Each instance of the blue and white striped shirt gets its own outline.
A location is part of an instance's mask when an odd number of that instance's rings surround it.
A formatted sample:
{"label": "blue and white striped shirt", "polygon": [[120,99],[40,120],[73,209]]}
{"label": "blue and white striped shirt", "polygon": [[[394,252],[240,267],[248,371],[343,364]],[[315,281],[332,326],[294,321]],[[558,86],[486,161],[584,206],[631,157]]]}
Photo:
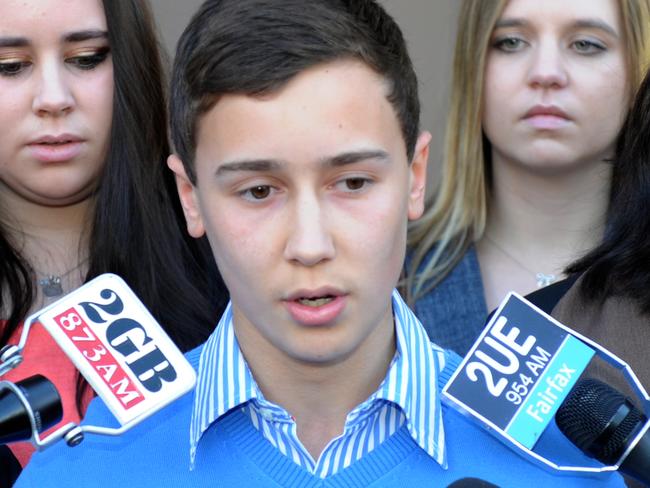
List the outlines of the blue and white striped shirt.
{"label": "blue and white striped shirt", "polygon": [[410,434],[420,447],[437,462],[446,468],[441,406],[437,388],[437,376],[444,367],[445,351],[431,343],[423,327],[395,290],[392,297],[397,349],[386,376],[376,392],[348,414],[342,435],[330,441],[316,462],[297,437],[295,421],[283,408],[266,400],[257,385],[238,345],[232,322],[232,308],[228,306],[215,330],[206,343],[201,355],[190,430],[190,456],[192,466],[203,433],[226,412],[239,407],[268,441],[286,456],[315,475],[324,478],[332,475],[345,468],[371,451],[394,433],[406,422]]}

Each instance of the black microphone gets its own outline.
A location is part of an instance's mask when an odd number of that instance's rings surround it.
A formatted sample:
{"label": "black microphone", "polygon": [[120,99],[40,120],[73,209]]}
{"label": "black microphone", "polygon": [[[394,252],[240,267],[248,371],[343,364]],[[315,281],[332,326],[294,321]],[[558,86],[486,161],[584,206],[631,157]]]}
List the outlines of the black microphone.
{"label": "black microphone", "polygon": [[[610,386],[600,381],[590,378],[579,381],[558,410],[555,417],[557,425],[567,438],[586,454],[606,465],[613,465],[618,461],[648,419],[636,408],[629,399]],[[646,485],[650,485],[650,433],[646,432],[621,464],[619,471],[638,480]]]}
{"label": "black microphone", "polygon": [[[27,400],[32,409],[37,431],[40,433],[60,421],[63,414],[61,399],[54,385],[46,378],[40,375],[35,375],[15,383]],[[18,441],[29,440],[32,436],[32,430],[29,412],[16,393],[10,388],[0,389],[0,445]]]}
{"label": "black microphone", "polygon": [[9,488],[13,487],[15,482],[19,475],[22,469],[20,464],[8,447],[4,445],[0,445],[0,488]]}

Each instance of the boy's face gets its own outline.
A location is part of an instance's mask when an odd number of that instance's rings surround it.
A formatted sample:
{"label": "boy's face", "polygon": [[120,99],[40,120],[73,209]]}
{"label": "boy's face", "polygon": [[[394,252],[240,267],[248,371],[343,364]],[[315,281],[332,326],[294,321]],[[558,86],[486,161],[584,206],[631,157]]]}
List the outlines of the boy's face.
{"label": "boy's face", "polygon": [[413,162],[409,165],[399,122],[388,99],[385,81],[359,61],[340,61],[316,66],[298,75],[279,91],[264,97],[226,95],[201,119],[197,135],[196,166],[197,187],[187,181],[181,162],[173,155],[168,163],[176,173],[190,234],[197,237],[207,233],[216,261],[231,294],[236,334],[244,353],[264,354],[266,361],[293,359],[306,364],[333,364],[356,354],[372,354],[373,345],[394,332],[390,294],[399,277],[404,258],[407,220],[419,217],[422,213],[429,134],[423,133],[418,141]]}

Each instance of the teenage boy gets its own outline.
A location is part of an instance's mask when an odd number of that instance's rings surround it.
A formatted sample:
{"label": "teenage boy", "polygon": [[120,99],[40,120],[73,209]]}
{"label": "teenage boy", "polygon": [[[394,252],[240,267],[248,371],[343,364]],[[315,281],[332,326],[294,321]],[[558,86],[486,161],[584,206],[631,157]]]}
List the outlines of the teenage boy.
{"label": "teenage boy", "polygon": [[[114,440],[90,436],[78,449],[55,448],[31,463],[18,486],[155,486],[445,486],[463,477],[473,477],[508,486],[525,479],[530,486],[557,486],[559,477],[534,466],[441,403],[439,390],[459,362],[456,356],[430,344],[423,328],[394,291],[404,259],[407,221],[421,216],[430,134],[418,132],[419,109],[416,79],[399,27],[374,1],[314,0],[211,0],[202,6],[180,40],[173,75],[172,98],[172,133],[177,153],[169,158],[169,166],[175,173],[189,231],[195,238],[207,234],[232,301],[209,341],[187,357],[198,369],[198,384],[194,396],[188,395],[123,436]],[[588,480],[573,476],[559,478],[561,486],[606,486],[621,484],[617,474]],[[89,423],[104,424],[110,416],[97,400],[88,413]],[[567,441],[556,438],[557,450],[567,449]]]}

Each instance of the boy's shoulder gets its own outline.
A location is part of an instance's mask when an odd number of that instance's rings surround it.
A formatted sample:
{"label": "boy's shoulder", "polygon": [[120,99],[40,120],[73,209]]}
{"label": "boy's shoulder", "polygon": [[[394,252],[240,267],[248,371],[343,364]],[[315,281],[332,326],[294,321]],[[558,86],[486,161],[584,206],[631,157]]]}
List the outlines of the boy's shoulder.
{"label": "boy's shoulder", "polygon": [[[249,473],[257,473],[266,479],[250,452],[234,439],[240,435],[256,438],[251,426],[235,429],[232,425],[244,423],[245,417],[238,412],[227,416],[217,430],[211,429],[203,454],[197,461],[197,469],[190,470],[189,428],[191,423],[194,395],[189,393],[124,434],[116,437],[89,435],[79,447],[69,448],[62,442],[43,452],[36,455],[15,487],[65,486],[75,484],[80,487],[135,486],[192,486],[208,479],[235,480],[243,481],[242,469]],[[377,486],[391,486],[391,479],[430,480],[437,479],[445,485],[456,479],[472,477],[487,480],[500,486],[510,486],[514,480],[526,479],[536,486],[606,486],[625,486],[617,473],[591,479],[581,476],[559,476],[535,466],[466,417],[450,407],[442,405],[448,468],[444,470],[422,451],[414,446],[411,456],[387,470],[385,475],[376,481]],[[92,425],[115,425],[115,419],[100,398],[90,404],[84,424]],[[583,455],[563,439],[555,427],[543,442],[548,448],[577,459]],[[451,351],[441,349],[432,344],[437,353],[444,354],[445,364],[438,381],[438,388],[442,387],[460,363],[460,357]],[[198,368],[202,346],[187,353],[186,357],[194,368]],[[48,482],[56,475],[56,483]],[[406,435],[405,442],[414,442]]]}
{"label": "boy's shoulder", "polygon": [[[443,401],[443,421],[445,436],[445,446],[450,471],[460,470],[461,478],[467,477],[488,480],[500,486],[508,486],[514,480],[525,479],[534,486],[554,486],[558,484],[562,486],[625,486],[622,477],[617,473],[591,475],[587,474],[562,474],[549,468],[536,464],[515,448],[499,440],[477,422]],[[544,432],[534,450],[537,454],[565,466],[586,466],[599,467],[598,463],[584,454],[565,437],[553,421]],[[462,358],[453,351],[432,346],[445,353],[445,366],[440,374],[438,386],[440,391],[460,365]]]}
{"label": "boy's shoulder", "polygon": [[[445,431],[445,441],[449,471],[457,471],[455,479],[474,478],[489,481],[498,486],[513,486],[513,482],[525,480],[527,485],[541,487],[577,487],[590,486],[625,487],[624,481],[618,473],[582,474],[571,474],[561,473],[535,463],[512,447],[499,440],[480,425],[448,405],[443,405],[443,420]],[[595,462],[588,458],[567,440],[554,423],[550,424],[534,451],[565,466],[596,466]]]}
{"label": "boy's shoulder", "polygon": [[[34,455],[15,486],[38,487],[47,486],[44,482],[56,473],[59,480],[49,486],[81,486],[96,487],[133,485],[134,478],[141,478],[136,474],[146,465],[182,464],[189,468],[189,438],[188,427],[191,416],[193,394],[188,393],[123,434],[116,436],[106,436],[87,434],[83,442],[77,447],[69,447],[62,441],[44,451]],[[117,422],[101,399],[95,398],[90,404],[83,424],[88,425],[118,427]],[[164,484],[155,485],[152,480],[152,484],[139,486],[164,486]]]}
{"label": "boy's shoulder", "polygon": [[[126,432],[117,436],[106,436],[87,434],[83,442],[78,446],[73,448],[69,447],[62,441],[40,453],[35,454],[15,486],[43,486],[43,473],[61,473],[62,479],[51,486],[67,486],[66,479],[73,485],[72,479],[85,479],[77,486],[106,487],[109,474],[111,480],[108,486],[123,486],[117,481],[121,479],[125,486],[132,483],[137,471],[142,471],[144,463],[152,467],[156,465],[184,467],[180,471],[189,471],[190,460],[189,447],[189,428],[192,413],[194,393],[189,392]],[[82,424],[115,428],[120,426],[101,398],[97,397],[90,403]],[[196,371],[198,367],[203,344],[185,354],[186,359]],[[151,486],[165,486],[157,483],[152,480]]]}
{"label": "boy's shoulder", "polygon": [[190,364],[194,369],[195,371],[199,371],[198,370],[201,354],[206,343],[204,343],[185,353],[185,357]]}

